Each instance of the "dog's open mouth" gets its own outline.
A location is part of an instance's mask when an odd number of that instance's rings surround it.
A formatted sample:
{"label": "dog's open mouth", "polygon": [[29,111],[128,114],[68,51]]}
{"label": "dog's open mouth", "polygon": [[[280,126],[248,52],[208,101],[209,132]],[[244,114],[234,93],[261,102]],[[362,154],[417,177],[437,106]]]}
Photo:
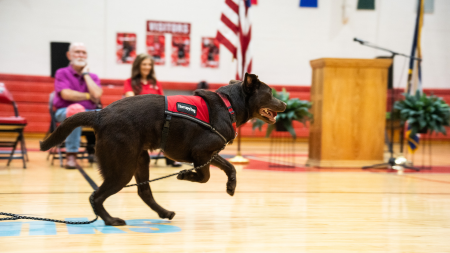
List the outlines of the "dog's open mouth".
{"label": "dog's open mouth", "polygon": [[262,108],[261,110],[260,108],[260,112],[259,110],[261,116],[267,119],[272,123],[275,123],[276,121],[277,112],[271,110],[267,108]]}

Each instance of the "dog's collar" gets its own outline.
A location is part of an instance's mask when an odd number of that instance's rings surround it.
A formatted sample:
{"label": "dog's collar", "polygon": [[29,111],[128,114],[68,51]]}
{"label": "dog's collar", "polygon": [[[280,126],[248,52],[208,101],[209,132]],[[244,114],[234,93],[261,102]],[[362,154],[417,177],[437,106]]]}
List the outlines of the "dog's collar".
{"label": "dog's collar", "polygon": [[232,123],[233,129],[237,136],[236,125],[236,117],[235,112],[232,107],[230,102],[227,97],[223,94],[221,93],[217,93],[221,98],[225,104],[226,105],[231,117],[232,121]]}

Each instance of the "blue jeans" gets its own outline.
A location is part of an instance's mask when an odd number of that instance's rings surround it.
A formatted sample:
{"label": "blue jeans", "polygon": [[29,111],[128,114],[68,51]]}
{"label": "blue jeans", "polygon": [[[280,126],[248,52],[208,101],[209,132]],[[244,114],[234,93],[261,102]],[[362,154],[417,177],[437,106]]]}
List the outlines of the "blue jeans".
{"label": "blue jeans", "polygon": [[[71,153],[77,153],[80,146],[80,143],[82,128],[80,127],[75,128],[70,135],[66,138],[65,142],[66,148],[66,152]],[[61,122],[63,121],[67,118],[66,116],[66,112],[67,108],[59,108],[55,113],[55,117],[57,122]],[[88,111],[96,111],[95,109],[93,110],[85,110]]]}

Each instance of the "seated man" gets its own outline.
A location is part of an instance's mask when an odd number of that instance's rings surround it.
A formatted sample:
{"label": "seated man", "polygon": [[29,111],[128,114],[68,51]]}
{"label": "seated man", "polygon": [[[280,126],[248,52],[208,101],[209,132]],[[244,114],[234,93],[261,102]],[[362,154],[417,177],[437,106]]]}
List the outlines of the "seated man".
{"label": "seated man", "polygon": [[[84,43],[71,43],[67,56],[70,61],[70,65],[64,68],[58,69],[55,75],[55,92],[54,105],[56,109],[55,117],[58,122],[62,122],[67,117],[66,113],[68,107],[73,110],[75,106],[69,107],[75,104],[79,104],[87,111],[96,109],[103,91],[100,84],[100,81],[97,75],[89,72],[89,67],[87,63],[87,52]],[[80,145],[81,131],[81,126],[72,132],[66,139],[66,169],[74,169],[78,167],[76,156]]]}

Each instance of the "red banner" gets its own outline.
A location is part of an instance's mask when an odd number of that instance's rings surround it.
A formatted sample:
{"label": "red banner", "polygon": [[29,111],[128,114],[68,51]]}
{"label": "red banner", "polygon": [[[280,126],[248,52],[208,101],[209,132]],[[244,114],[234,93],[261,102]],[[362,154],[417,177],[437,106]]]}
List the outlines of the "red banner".
{"label": "red banner", "polygon": [[207,68],[218,68],[219,64],[219,50],[220,46],[219,41],[212,37],[203,37],[202,40],[201,62],[201,66]]}
{"label": "red banner", "polygon": [[172,38],[172,65],[175,66],[182,66],[186,67],[189,66],[190,58],[190,38],[189,36],[185,36],[173,35]]}
{"label": "red banner", "polygon": [[117,33],[116,45],[116,49],[117,63],[132,63],[134,60],[136,56],[136,34],[134,33]]}
{"label": "red banner", "polygon": [[153,57],[155,66],[156,65],[164,65],[165,63],[165,38],[164,34],[152,34],[148,33],[147,36],[146,44],[147,48],[147,53]]}

